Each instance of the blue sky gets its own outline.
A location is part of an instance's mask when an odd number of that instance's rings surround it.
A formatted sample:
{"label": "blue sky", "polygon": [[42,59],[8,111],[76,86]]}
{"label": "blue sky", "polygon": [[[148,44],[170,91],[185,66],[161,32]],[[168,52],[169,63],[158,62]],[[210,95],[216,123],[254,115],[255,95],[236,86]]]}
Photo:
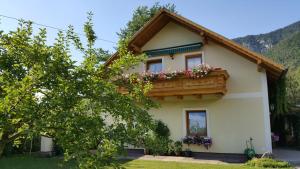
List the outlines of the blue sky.
{"label": "blue sky", "polygon": [[[241,0],[161,0],[160,4],[171,3],[176,4],[176,9],[181,15],[190,19],[208,28],[229,38],[233,38],[253,34],[257,34],[269,32],[300,20],[300,0],[253,0],[249,1]],[[146,0],[55,0],[1,0],[0,4],[0,14],[35,21],[35,22],[65,29],[71,24],[75,26],[76,32],[82,33],[82,26],[86,19],[86,14],[89,10],[94,12],[94,18],[95,30],[98,37],[116,42],[118,38],[116,34],[127,22],[131,18],[133,10],[140,5],[152,5],[158,1]],[[17,22],[15,21],[0,17],[0,30],[12,30],[16,28]],[[115,44],[105,42],[98,40],[96,46],[113,51]],[[53,41],[57,32],[56,30],[48,29],[49,42]],[[82,59],[78,56],[74,58],[79,61]]]}

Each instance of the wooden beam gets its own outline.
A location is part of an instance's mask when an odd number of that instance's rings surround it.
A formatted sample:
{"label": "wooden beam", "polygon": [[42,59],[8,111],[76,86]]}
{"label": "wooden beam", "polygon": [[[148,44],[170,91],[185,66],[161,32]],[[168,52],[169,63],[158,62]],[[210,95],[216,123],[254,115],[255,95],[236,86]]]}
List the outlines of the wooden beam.
{"label": "wooden beam", "polygon": [[200,33],[200,37],[201,36],[203,40],[203,44],[205,45],[208,44],[208,38],[202,30]]}
{"label": "wooden beam", "polygon": [[203,36],[203,44],[206,45],[208,44],[208,40],[207,36]]}
{"label": "wooden beam", "polygon": [[170,54],[170,57],[173,61],[174,59],[174,54]]}
{"label": "wooden beam", "polygon": [[179,96],[175,96],[179,99],[182,100],[183,98],[183,96],[181,95],[177,95]]}
{"label": "wooden beam", "polygon": [[164,97],[162,96],[156,96],[158,97],[154,97],[158,100],[159,100],[163,101],[164,99]]}
{"label": "wooden beam", "polygon": [[262,72],[263,68],[262,67],[262,60],[260,59],[258,60],[257,61],[257,70],[258,72]]}
{"label": "wooden beam", "polygon": [[202,95],[198,94],[200,95],[195,95],[196,98],[201,99],[202,99]]}
{"label": "wooden beam", "polygon": [[133,47],[136,52],[141,53],[142,53],[142,52],[141,48],[137,46],[134,44],[130,45]]}
{"label": "wooden beam", "polygon": [[221,93],[214,94],[218,97],[223,97],[225,93],[221,92]]}

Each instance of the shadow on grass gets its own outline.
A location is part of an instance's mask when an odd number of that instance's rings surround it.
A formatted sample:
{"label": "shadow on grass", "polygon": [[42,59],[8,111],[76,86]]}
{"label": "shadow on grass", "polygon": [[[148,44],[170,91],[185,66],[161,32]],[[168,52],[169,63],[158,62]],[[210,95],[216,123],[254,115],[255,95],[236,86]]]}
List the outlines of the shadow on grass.
{"label": "shadow on grass", "polygon": [[0,163],[1,169],[74,169],[76,165],[74,161],[66,162],[64,162],[62,157],[50,157],[52,158],[46,157],[41,157],[25,155],[14,155],[12,156],[4,157],[0,159]]}

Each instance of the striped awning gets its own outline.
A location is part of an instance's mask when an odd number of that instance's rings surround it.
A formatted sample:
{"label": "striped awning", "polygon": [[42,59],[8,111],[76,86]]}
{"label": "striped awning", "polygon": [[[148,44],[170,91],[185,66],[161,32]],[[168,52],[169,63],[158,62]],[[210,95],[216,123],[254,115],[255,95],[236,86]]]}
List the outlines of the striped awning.
{"label": "striped awning", "polygon": [[196,43],[184,45],[171,47],[158,49],[150,50],[143,51],[149,56],[147,57],[150,57],[165,55],[173,55],[179,53],[184,53],[191,52],[195,51],[200,50],[203,45],[203,43],[199,42],[200,43]]}

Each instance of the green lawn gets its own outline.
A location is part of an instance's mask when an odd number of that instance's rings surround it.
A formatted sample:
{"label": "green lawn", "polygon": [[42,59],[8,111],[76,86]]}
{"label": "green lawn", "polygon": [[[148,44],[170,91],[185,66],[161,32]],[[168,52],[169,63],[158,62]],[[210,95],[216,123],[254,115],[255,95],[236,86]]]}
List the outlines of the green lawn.
{"label": "green lawn", "polygon": [[26,156],[16,156],[12,157],[4,157],[1,159],[0,160],[0,169],[69,169],[74,168],[72,164],[69,163],[69,164],[64,163],[63,160],[56,157],[54,158],[41,158]]}
{"label": "green lawn", "polygon": [[[71,163],[63,163],[62,159],[56,158],[42,158],[22,156],[17,156],[19,157],[12,157],[4,158],[0,159],[0,168],[3,169],[67,169],[74,168],[74,165]],[[221,165],[199,164],[188,163],[170,162],[154,161],[132,160],[134,161],[130,161],[124,162],[123,166],[127,169],[183,169],[246,169],[251,168],[246,166],[238,165],[232,165],[234,164],[226,165]]]}

